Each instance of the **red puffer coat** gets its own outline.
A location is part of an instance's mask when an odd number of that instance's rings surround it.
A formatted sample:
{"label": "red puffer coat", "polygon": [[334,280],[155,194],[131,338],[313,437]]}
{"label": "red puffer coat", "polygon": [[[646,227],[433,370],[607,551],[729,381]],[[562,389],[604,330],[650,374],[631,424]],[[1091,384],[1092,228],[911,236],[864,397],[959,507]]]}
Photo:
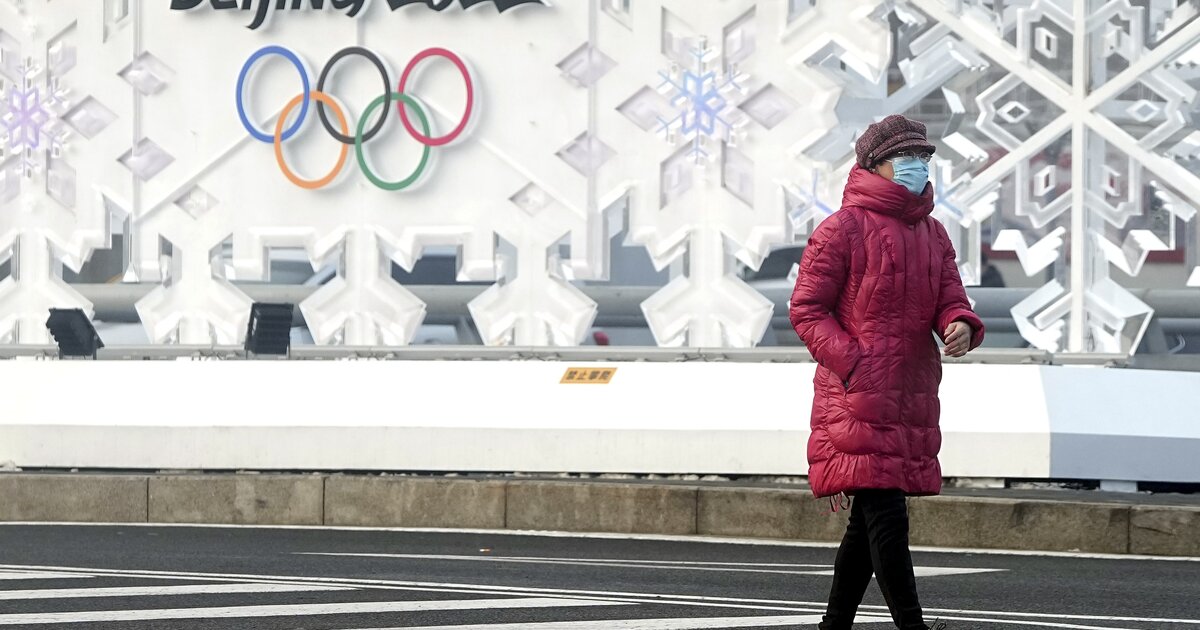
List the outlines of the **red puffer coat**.
{"label": "red puffer coat", "polygon": [[941,472],[937,457],[941,443],[938,390],[941,378],[941,355],[932,333],[942,335],[950,323],[962,319],[974,329],[970,347],[978,347],[984,335],[982,322],[971,310],[955,261],[956,254],[943,225],[929,215],[934,207],[931,184],[918,196],[897,184],[856,165],[850,173],[841,210],[824,221],[809,239],[790,306],[790,321],[818,363],[808,451],[810,485],[818,498],[861,489],[900,489],[910,495],[929,495],[941,492]]}

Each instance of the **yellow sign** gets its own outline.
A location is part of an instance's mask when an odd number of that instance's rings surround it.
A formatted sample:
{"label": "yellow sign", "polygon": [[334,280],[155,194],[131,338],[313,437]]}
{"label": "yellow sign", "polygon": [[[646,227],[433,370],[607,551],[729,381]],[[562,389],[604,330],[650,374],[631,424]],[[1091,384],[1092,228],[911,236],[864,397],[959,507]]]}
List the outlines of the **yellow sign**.
{"label": "yellow sign", "polygon": [[559,384],[608,384],[614,376],[617,368],[613,367],[570,367],[566,371]]}

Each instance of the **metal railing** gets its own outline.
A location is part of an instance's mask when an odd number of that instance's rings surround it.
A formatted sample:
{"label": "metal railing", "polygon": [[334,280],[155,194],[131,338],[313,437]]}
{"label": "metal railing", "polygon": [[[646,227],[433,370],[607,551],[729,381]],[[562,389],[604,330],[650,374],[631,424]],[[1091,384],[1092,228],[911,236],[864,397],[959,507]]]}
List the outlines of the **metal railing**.
{"label": "metal railing", "polygon": [[[587,346],[573,347],[490,347],[475,345],[434,345],[393,347],[297,346],[292,347],[290,360],[376,359],[381,360],[497,360],[638,361],[671,362],[688,361],[811,362],[811,355],[801,346],[763,347],[748,349]],[[962,360],[946,359],[950,362],[1053,365],[1086,364],[1119,367],[1149,367],[1200,371],[1200,355],[1117,355],[1086,353],[1054,353],[1031,349],[980,348]],[[579,288],[599,305],[596,327],[646,326],[640,305],[659,287],[592,285]],[[1155,309],[1155,324],[1165,333],[1200,335],[1200,297],[1195,290],[1134,290],[1134,294]],[[159,285],[153,284],[76,284],[71,286],[94,304],[96,319],[108,322],[138,323],[135,303]],[[427,325],[461,325],[469,316],[468,303],[488,287],[481,285],[411,285],[405,287],[427,304]],[[247,359],[245,351],[240,346],[132,345],[107,347],[98,352],[99,360]],[[969,291],[978,313],[993,332],[1016,332],[1010,309],[1034,290],[1026,289],[972,287]],[[255,301],[300,303],[320,287],[313,286],[241,283],[237,287]],[[790,330],[786,306],[791,290],[782,284],[768,283],[755,287],[775,304],[773,327]],[[55,346],[0,345],[0,359],[25,358],[57,358],[58,352]],[[296,310],[294,325],[305,325],[300,310]]]}
{"label": "metal railing", "polygon": [[[98,350],[97,360],[176,360],[189,358],[199,360],[385,360],[412,361],[548,361],[569,362],[628,361],[647,362],[731,362],[810,363],[814,360],[806,349],[793,347],[768,347],[748,349],[711,348],[671,348],[628,346],[539,347],[507,346],[496,347],[465,345],[387,346],[292,346],[289,357],[251,356],[240,346],[212,345],[130,345],[108,347]],[[980,349],[961,359],[945,359],[946,363],[1056,365],[1102,365],[1112,367],[1140,367],[1143,362],[1125,355],[1070,353],[1055,353],[1023,349]],[[0,360],[24,358],[54,360],[58,359],[58,348],[51,345],[0,345]],[[1200,370],[1200,355],[1191,360],[1175,362],[1182,368],[1193,364],[1194,369]]]}

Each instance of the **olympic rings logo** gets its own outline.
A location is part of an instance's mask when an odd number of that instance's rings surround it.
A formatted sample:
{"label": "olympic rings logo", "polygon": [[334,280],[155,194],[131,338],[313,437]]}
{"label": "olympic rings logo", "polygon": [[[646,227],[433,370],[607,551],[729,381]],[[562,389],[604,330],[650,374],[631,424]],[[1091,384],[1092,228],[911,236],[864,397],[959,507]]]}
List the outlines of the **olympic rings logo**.
{"label": "olympic rings logo", "polygon": [[[369,50],[357,46],[344,48],[333,55],[319,74],[315,91],[311,86],[310,77],[302,58],[283,46],[271,45],[259,49],[246,60],[238,76],[236,98],[237,112],[243,126],[252,137],[261,142],[273,145],[276,161],[287,179],[301,188],[312,190],[323,188],[335,180],[344,167],[351,145],[361,171],[370,182],[383,190],[394,191],[404,190],[418,182],[428,167],[432,148],[451,144],[463,135],[472,119],[476,102],[476,90],[471,73],[466,64],[457,54],[442,48],[429,48],[414,56],[404,69],[395,90],[390,89],[392,84],[384,60]],[[421,63],[435,57],[440,57],[449,61],[458,69],[466,86],[466,106],[461,120],[448,134],[433,137],[429,117],[419,100],[409,95],[407,89]],[[244,101],[245,85],[256,63],[269,56],[279,56],[291,63],[301,78],[302,92],[287,103],[279,114],[272,134],[260,130],[249,120]],[[368,165],[364,144],[377,136],[385,125],[393,100],[407,134],[424,146],[419,163],[410,175],[398,181],[384,181]],[[362,114],[354,134],[350,136],[349,125],[343,108],[324,89],[337,62],[353,56],[362,57],[380,73],[383,93],[370,102]],[[342,145],[335,166],[325,175],[316,179],[305,179],[296,174],[286,162],[282,144],[300,132],[314,102],[322,128]],[[286,127],[289,116],[298,106],[300,111],[295,121]],[[368,129],[367,122],[377,110],[382,111],[375,123]],[[409,109],[415,112],[419,130],[414,125]],[[330,121],[329,110],[337,121],[337,127]]]}

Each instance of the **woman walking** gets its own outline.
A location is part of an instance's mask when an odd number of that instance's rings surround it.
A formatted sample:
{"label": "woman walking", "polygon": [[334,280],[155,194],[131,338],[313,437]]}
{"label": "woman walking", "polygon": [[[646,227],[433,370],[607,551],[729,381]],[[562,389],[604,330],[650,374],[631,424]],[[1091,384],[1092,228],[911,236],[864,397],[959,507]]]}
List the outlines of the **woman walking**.
{"label": "woman walking", "polygon": [[938,384],[941,379],[941,360],[933,332],[945,342],[945,355],[960,358],[983,342],[983,324],[971,309],[957,268],[955,251],[943,226],[930,216],[934,204],[932,187],[928,182],[928,163],[936,148],[927,141],[925,125],[896,114],[870,126],[856,142],[857,163],[850,172],[841,210],[824,221],[809,239],[790,305],[790,321],[818,363],[808,451],[810,485],[817,497],[851,497],[850,521],[836,558],[832,590],[821,630],[849,630],[873,573],[896,623],[901,630],[926,629],[916,587],[910,550],[906,496],[938,495],[941,488]]}

